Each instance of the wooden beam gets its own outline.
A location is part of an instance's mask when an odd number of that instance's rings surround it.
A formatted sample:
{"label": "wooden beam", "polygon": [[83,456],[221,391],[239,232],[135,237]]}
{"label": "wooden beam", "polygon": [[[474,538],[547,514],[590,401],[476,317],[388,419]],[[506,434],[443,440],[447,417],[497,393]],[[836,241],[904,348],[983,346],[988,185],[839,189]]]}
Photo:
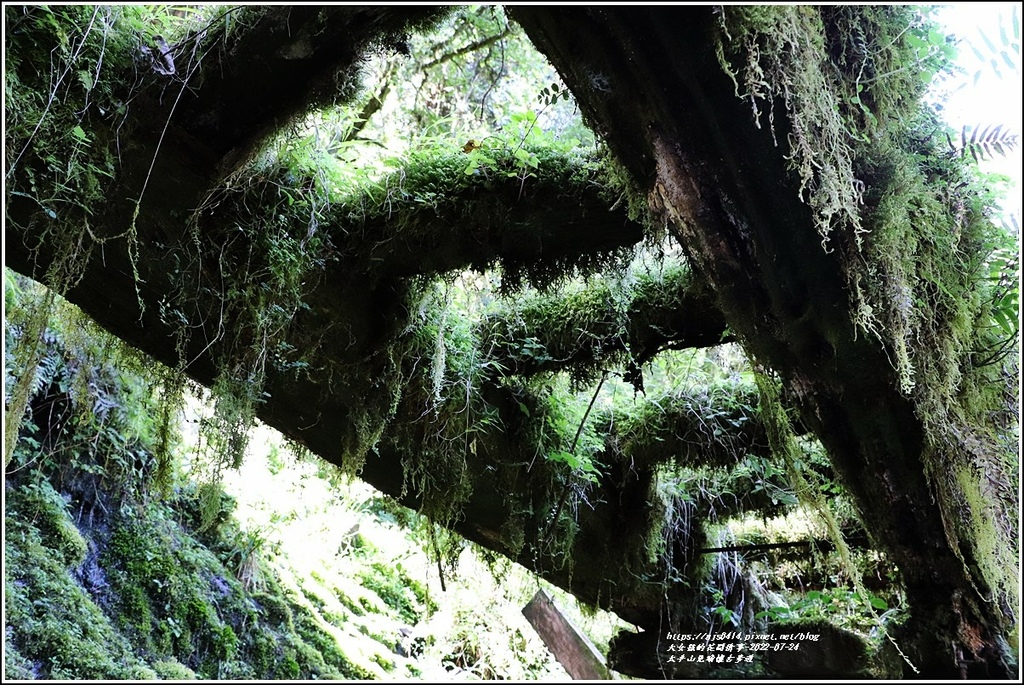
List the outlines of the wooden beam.
{"label": "wooden beam", "polygon": [[[813,546],[822,551],[831,551],[835,549],[835,542],[829,539],[814,539],[810,540],[782,542],[778,543],[741,545],[697,549],[697,554],[705,554],[727,552],[767,552],[772,550],[795,549],[806,549],[809,553]],[[849,547],[866,548],[871,544],[866,535],[861,534],[843,537]],[[762,554],[756,556],[766,556]]]}
{"label": "wooden beam", "polygon": [[561,613],[552,600],[543,590],[538,590],[532,600],[523,608],[522,613],[538,633],[551,653],[573,679],[590,680],[608,680],[612,678],[602,656],[595,647],[577,627]]}

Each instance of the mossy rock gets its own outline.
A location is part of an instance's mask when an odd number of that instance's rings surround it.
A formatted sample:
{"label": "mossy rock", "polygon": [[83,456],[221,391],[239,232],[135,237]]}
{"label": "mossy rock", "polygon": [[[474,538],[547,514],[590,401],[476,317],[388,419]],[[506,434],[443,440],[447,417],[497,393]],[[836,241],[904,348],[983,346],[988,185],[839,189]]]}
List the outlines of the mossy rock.
{"label": "mossy rock", "polygon": [[88,545],[67,513],[65,500],[53,489],[49,482],[43,481],[29,484],[17,490],[19,497],[18,505],[26,514],[31,516],[34,523],[41,533],[43,544],[59,552],[65,565],[70,567],[79,565],[83,562],[88,552]]}
{"label": "mossy rock", "polygon": [[122,677],[126,680],[155,680],[159,678],[155,670],[142,664],[127,667],[126,674]]}
{"label": "mossy rock", "polygon": [[5,608],[8,628],[5,645],[9,653],[13,649],[18,656],[9,657],[13,672],[31,672],[34,679],[124,679],[155,678],[155,674],[136,657],[129,642],[115,629],[86,592],[68,574],[62,553],[43,544],[40,530],[22,518],[19,509],[8,510],[5,522]]}
{"label": "mossy rock", "polygon": [[776,637],[771,644],[798,645],[794,650],[784,649],[766,652],[767,665],[773,671],[787,678],[826,678],[868,676],[871,663],[872,650],[867,638],[824,621],[807,620],[778,623],[768,627],[767,632]]}
{"label": "mossy rock", "polygon": [[54,534],[53,543],[62,555],[65,565],[71,567],[78,566],[84,561],[88,551],[88,544],[74,524],[67,517],[66,513],[61,512],[62,516],[58,519],[56,518],[52,521]]}
{"label": "mossy rock", "polygon": [[300,672],[300,668],[293,652],[288,652],[280,663],[276,671],[276,677],[283,679],[298,679]]}
{"label": "mossy rock", "polygon": [[4,663],[4,673],[7,680],[35,680],[39,679],[39,675],[35,667],[31,661],[27,659],[13,646],[9,644],[5,644]]}
{"label": "mossy rock", "polygon": [[267,593],[257,593],[252,596],[264,618],[265,623],[270,626],[277,627],[283,627],[288,630],[294,630],[293,619],[292,612],[286,600],[279,595]]}

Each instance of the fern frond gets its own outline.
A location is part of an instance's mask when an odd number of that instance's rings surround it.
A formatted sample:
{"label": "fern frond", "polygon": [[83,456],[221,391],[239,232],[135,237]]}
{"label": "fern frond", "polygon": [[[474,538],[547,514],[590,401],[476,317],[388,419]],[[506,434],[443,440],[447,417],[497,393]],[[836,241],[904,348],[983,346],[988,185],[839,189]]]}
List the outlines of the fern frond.
{"label": "fern frond", "polygon": [[966,125],[962,128],[959,148],[955,145],[952,139],[947,135],[951,153],[965,156],[969,153],[977,163],[984,159],[991,159],[996,154],[1005,156],[1019,145],[1019,135],[1003,129],[1003,125],[999,124],[994,126],[990,125],[983,127]]}

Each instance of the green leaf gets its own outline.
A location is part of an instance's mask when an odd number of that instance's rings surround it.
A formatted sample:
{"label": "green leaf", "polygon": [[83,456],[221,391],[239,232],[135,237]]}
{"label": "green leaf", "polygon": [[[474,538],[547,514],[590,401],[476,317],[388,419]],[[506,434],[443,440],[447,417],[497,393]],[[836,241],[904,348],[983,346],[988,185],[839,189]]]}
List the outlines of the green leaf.
{"label": "green leaf", "polygon": [[996,46],[992,43],[984,32],[979,29],[978,32],[984,42],[991,52],[995,53],[997,50]]}
{"label": "green leaf", "polygon": [[996,58],[993,57],[990,61],[993,70],[996,74],[997,78],[1002,79],[1002,73],[999,67],[999,64]]}
{"label": "green leaf", "polygon": [[570,453],[563,451],[556,451],[549,453],[548,458],[549,460],[557,462],[566,462],[572,456]]}
{"label": "green leaf", "polygon": [[1013,322],[1002,309],[994,309],[992,313],[993,314],[993,318],[1001,330],[1005,333],[1010,334],[1014,332],[1014,324]]}
{"label": "green leaf", "polygon": [[92,76],[89,72],[84,70],[77,71],[77,74],[79,79],[83,85],[86,91],[91,91],[94,85]]}
{"label": "green leaf", "polygon": [[886,602],[880,598],[875,596],[871,596],[869,601],[872,607],[876,609],[884,611],[888,609],[888,606]]}

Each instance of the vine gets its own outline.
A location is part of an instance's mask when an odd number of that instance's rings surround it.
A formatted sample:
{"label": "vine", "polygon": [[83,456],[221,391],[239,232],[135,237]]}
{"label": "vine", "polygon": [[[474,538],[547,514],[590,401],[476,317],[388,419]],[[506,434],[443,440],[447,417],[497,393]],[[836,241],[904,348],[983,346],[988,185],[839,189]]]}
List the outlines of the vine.
{"label": "vine", "polygon": [[[153,33],[172,26],[167,16],[146,8],[61,6],[9,7],[4,7],[9,39],[6,46],[6,99],[8,167],[7,205],[30,202],[37,209],[31,221],[41,223],[34,252],[51,252],[50,266],[40,279],[50,293],[32,304],[32,313],[17,343],[18,366],[25,371],[13,389],[4,418],[11,429],[5,442],[5,463],[10,461],[16,431],[27,405],[32,373],[42,358],[41,336],[54,311],[54,298],[67,292],[79,282],[96,249],[126,238],[134,269],[138,252],[131,229],[116,235],[103,235],[93,229],[93,209],[106,201],[105,188],[118,169],[117,135],[127,120],[127,105],[147,84],[138,82],[125,89],[121,70],[133,63],[136,46],[148,43]],[[31,72],[34,63],[51,63],[48,86],[43,93],[30,88],[40,75]],[[15,221],[9,209],[7,220]]]}

